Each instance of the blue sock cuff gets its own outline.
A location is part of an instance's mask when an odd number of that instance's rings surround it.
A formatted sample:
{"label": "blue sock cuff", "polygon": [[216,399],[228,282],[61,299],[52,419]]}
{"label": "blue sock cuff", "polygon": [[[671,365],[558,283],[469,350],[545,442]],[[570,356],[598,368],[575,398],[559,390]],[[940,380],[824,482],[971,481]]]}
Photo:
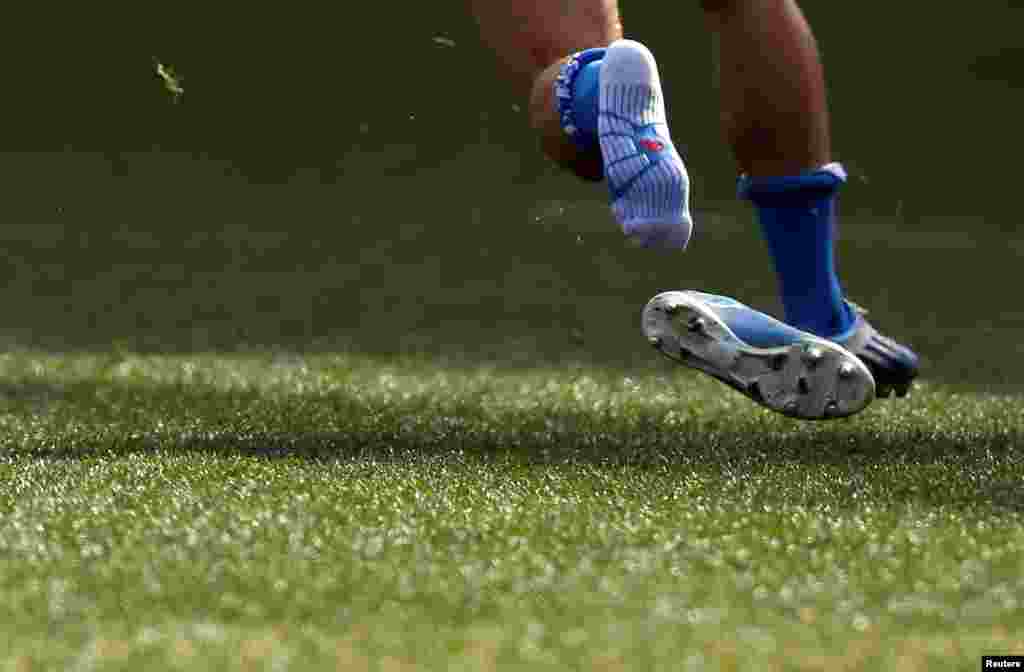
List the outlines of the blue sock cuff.
{"label": "blue sock cuff", "polygon": [[847,179],[847,173],[840,163],[831,163],[819,169],[792,176],[754,178],[744,175],[739,178],[737,191],[740,198],[752,201],[757,204],[790,204],[795,196],[802,199],[832,196]]}
{"label": "blue sock cuff", "polygon": [[[605,56],[606,48],[596,48],[574,53],[562,67],[554,85],[561,125],[566,134],[582,149],[588,149],[598,143],[597,130],[597,98],[599,94],[598,63]],[[576,91],[578,84],[581,90]],[[580,102],[586,103],[581,107]]]}

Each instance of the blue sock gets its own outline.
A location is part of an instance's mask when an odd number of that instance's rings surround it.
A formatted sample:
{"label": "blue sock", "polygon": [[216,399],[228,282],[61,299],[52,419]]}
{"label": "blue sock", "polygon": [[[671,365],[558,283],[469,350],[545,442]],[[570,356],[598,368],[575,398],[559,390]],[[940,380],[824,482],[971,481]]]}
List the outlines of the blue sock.
{"label": "blue sock", "polygon": [[582,149],[588,149],[598,145],[598,116],[600,92],[600,63],[607,49],[598,48],[583,51],[573,55],[562,68],[556,82],[556,95],[562,127]]}
{"label": "blue sock", "polygon": [[759,178],[741,177],[739,187],[740,196],[753,202],[777,273],[786,322],[800,329],[826,338],[838,335],[850,327],[855,317],[843,298],[843,292],[836,273],[834,258],[835,228],[835,202],[838,189],[846,180],[846,173],[838,163],[832,163],[820,170],[795,176]]}

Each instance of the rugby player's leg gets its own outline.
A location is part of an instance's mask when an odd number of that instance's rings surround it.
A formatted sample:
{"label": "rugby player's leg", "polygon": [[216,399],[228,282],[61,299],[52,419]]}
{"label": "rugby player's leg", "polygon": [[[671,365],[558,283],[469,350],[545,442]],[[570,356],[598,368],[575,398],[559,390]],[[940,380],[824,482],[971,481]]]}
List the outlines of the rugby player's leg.
{"label": "rugby player's leg", "polygon": [[572,54],[587,49],[602,48],[622,37],[622,26],[616,0],[569,1],[557,0],[470,0],[470,6],[479,26],[482,39],[495,52],[504,74],[510,81],[516,94],[528,100],[531,125],[540,135],[543,150],[552,160],[585,179],[596,181],[603,179],[603,164],[598,146],[584,148],[573,142],[562,129],[555,94],[555,83],[561,69]]}
{"label": "rugby player's leg", "polygon": [[651,53],[640,43],[622,39],[622,29],[617,3],[613,0],[470,0],[484,39],[495,51],[509,77],[529,101],[531,123],[541,137],[542,146],[547,155],[582,178],[592,180],[608,179],[613,213],[628,238],[645,247],[684,248],[693,229],[689,211],[689,180],[682,160],[669,137],[658,69]]}
{"label": "rugby player's leg", "polygon": [[717,36],[723,126],[742,174],[739,193],[754,204],[779,280],[786,321],[797,328],[844,345],[860,357],[875,375],[879,397],[893,389],[904,394],[918,371],[918,358],[911,350],[877,333],[865,319],[862,310],[845,300],[834,262],[835,206],[837,192],[847,178],[841,166],[832,159],[824,77],[816,42],[806,19],[794,0],[701,0],[709,27]]}

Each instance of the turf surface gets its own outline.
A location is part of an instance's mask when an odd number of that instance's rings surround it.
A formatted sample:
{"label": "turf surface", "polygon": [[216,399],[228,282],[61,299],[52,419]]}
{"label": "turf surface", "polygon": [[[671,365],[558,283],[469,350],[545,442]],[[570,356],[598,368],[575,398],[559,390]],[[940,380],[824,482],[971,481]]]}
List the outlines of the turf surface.
{"label": "turf surface", "polygon": [[850,421],[803,424],[754,409],[746,399],[690,372],[650,372],[631,378],[574,366],[499,369],[423,359],[381,361],[370,357],[260,353],[186,356],[59,355],[21,350],[0,357],[3,381],[0,504],[0,663],[8,669],[561,669],[976,669],[982,653],[1023,651],[1024,460],[1015,449],[1024,426],[1024,404],[1019,398],[964,394],[928,384],[906,403],[877,404]]}

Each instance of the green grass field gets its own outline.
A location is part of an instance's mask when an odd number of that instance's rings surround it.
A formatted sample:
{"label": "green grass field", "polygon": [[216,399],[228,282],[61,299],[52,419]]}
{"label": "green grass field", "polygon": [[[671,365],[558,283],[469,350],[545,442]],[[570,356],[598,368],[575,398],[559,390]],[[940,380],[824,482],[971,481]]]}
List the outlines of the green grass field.
{"label": "green grass field", "polygon": [[1,355],[0,551],[0,669],[367,670],[455,669],[748,670],[976,670],[982,653],[1024,653],[1024,491],[1024,458],[1016,451],[1024,425],[1024,400],[1009,396],[966,394],[928,383],[904,403],[879,403],[851,420],[803,425],[758,409],[741,396],[686,370],[651,369],[634,376],[575,365],[502,368],[451,364],[432,358],[382,360],[366,356],[245,354],[219,355],[49,354],[25,350]]}

